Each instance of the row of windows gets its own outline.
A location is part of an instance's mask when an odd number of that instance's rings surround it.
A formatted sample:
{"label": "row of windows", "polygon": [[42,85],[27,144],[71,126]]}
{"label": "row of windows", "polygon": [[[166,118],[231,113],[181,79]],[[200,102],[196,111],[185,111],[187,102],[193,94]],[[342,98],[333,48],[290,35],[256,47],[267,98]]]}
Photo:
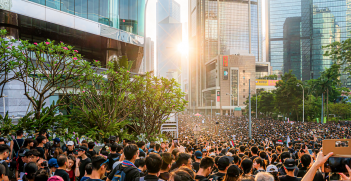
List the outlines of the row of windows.
{"label": "row of windows", "polygon": [[72,14],[97,22],[116,28],[142,36],[144,36],[144,22],[145,0],[29,0],[36,3],[37,3],[59,10]]}

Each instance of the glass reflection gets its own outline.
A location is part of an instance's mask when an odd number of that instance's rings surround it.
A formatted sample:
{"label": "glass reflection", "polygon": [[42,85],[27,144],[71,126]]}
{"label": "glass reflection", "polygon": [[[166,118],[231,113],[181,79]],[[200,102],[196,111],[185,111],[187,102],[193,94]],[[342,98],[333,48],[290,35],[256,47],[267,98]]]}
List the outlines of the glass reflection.
{"label": "glass reflection", "polygon": [[88,0],[88,19],[98,22],[99,18],[99,0]]}
{"label": "glass reflection", "polygon": [[46,6],[59,10],[60,10],[60,0],[46,0]]}
{"label": "glass reflection", "polygon": [[74,14],[74,0],[61,0],[61,11],[68,12],[66,13]]}
{"label": "glass reflection", "polygon": [[87,0],[75,0],[75,15],[85,18],[87,18],[87,9],[88,7]]}

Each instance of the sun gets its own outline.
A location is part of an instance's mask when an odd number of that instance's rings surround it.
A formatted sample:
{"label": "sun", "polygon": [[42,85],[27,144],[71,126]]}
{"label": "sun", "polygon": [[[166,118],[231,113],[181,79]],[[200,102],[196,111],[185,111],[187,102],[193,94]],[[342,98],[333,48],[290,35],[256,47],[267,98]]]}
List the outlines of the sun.
{"label": "sun", "polygon": [[177,48],[180,53],[184,54],[188,54],[189,50],[189,46],[188,43],[183,42],[179,44]]}

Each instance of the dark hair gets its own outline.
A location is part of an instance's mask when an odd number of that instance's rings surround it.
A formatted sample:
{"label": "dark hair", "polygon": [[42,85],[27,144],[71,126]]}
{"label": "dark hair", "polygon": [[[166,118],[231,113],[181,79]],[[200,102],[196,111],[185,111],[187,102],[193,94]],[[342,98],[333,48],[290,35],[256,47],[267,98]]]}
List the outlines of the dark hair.
{"label": "dark hair", "polygon": [[275,181],[280,181],[278,174],[278,172],[269,172],[272,176],[273,174],[274,180]]}
{"label": "dark hair", "polygon": [[63,152],[61,148],[55,148],[53,158],[56,158],[57,159],[59,155],[63,154]]}
{"label": "dark hair", "polygon": [[89,176],[90,174],[91,176],[93,168],[92,167],[92,163],[88,163],[85,167],[85,170]]}
{"label": "dark hair", "polygon": [[194,177],[193,179],[190,174],[187,171],[178,169],[179,170],[176,170],[170,173],[170,176],[174,178],[172,179],[175,181],[194,181]]}
{"label": "dark hair", "polygon": [[68,155],[68,160],[66,161],[71,160],[74,162],[72,168],[72,170],[75,170],[76,166],[76,158],[72,155]]}
{"label": "dark hair", "polygon": [[111,151],[115,152],[117,149],[118,145],[115,143],[114,142],[111,146]]}
{"label": "dark hair", "polygon": [[41,135],[37,137],[36,140],[38,144],[42,143],[43,140],[47,138],[46,137]]}
{"label": "dark hair", "polygon": [[23,177],[23,181],[27,181],[29,179],[34,179],[35,175],[35,174],[38,170],[38,168],[36,164],[37,163],[31,162],[27,164],[26,164],[24,168],[25,173],[26,173]]}
{"label": "dark hair", "polygon": [[207,156],[203,158],[202,159],[200,163],[200,168],[205,169],[206,169],[210,167],[212,168],[214,165],[214,159],[211,157]]}
{"label": "dark hair", "polygon": [[156,150],[159,150],[161,145],[160,144],[156,144]]}
{"label": "dark hair", "polygon": [[143,141],[139,141],[137,144],[138,148],[140,148],[145,145],[145,142]]}
{"label": "dark hair", "polygon": [[301,163],[302,163],[304,167],[309,167],[309,166],[311,162],[311,156],[307,154],[303,154],[300,159],[301,159]]}
{"label": "dark hair", "polygon": [[273,154],[271,159],[271,163],[273,163],[277,161],[278,160],[278,156],[275,154]]}
{"label": "dark hair", "polygon": [[243,145],[239,147],[240,151],[240,152],[244,152],[245,150],[245,145],[244,147]]}
{"label": "dark hair", "polygon": [[161,169],[164,170],[166,170],[168,167],[172,162],[173,158],[172,159],[172,154],[170,153],[166,153],[168,152],[162,154],[162,161],[163,159]]}
{"label": "dark hair", "polygon": [[252,168],[253,163],[251,159],[247,158],[243,160],[241,164],[241,167],[243,171],[243,175],[250,173]]}
{"label": "dark hair", "polygon": [[259,157],[257,157],[253,160],[258,164],[260,164],[261,167],[265,170],[266,170],[266,166],[264,160]]}
{"label": "dark hair", "polygon": [[294,143],[290,142],[289,141],[288,146],[292,146],[293,144]]}
{"label": "dark hair", "polygon": [[47,181],[49,177],[49,175],[47,171],[48,170],[42,169],[38,170],[35,174],[34,181]]}
{"label": "dark hair", "polygon": [[108,143],[111,141],[107,138],[105,138],[104,137],[103,142]]}
{"label": "dark hair", "polygon": [[255,146],[251,148],[251,152],[254,154],[257,154],[258,152],[258,148]]}
{"label": "dark hair", "polygon": [[123,151],[125,156],[126,160],[130,160],[133,159],[133,158],[137,153],[139,149],[138,148],[135,144],[129,144],[129,145],[125,147]]}
{"label": "dark hair", "polygon": [[18,130],[16,133],[17,136],[22,136],[23,134],[23,130]]}
{"label": "dark hair", "polygon": [[234,160],[234,164],[236,164],[240,165],[241,164],[241,160],[239,156],[235,155],[233,156]]}
{"label": "dark hair", "polygon": [[95,170],[99,170],[104,162],[108,163],[106,162],[106,158],[103,158],[105,157],[98,155],[96,155],[91,158],[92,164],[92,169]]}
{"label": "dark hair", "polygon": [[264,151],[260,152],[259,156],[263,159],[265,159],[267,156],[266,152],[262,152]]}
{"label": "dark hair", "polygon": [[290,158],[290,152],[284,152],[280,155],[281,159],[281,162],[284,163],[284,160],[288,158]]}
{"label": "dark hair", "polygon": [[30,143],[34,142],[34,140],[29,138],[28,138],[26,139],[25,139],[23,144],[21,148],[26,148]]}
{"label": "dark hair", "polygon": [[178,156],[178,158],[176,162],[177,167],[181,167],[183,164],[185,165],[189,164],[188,163],[189,158],[191,158],[191,155],[187,153],[179,153]]}
{"label": "dark hair", "polygon": [[1,144],[3,145],[0,145],[0,154],[4,153],[5,152],[10,152],[10,150],[11,150],[9,146],[5,144]]}
{"label": "dark hair", "polygon": [[67,156],[63,154],[62,154],[58,156],[57,161],[59,167],[61,167],[65,165],[65,164],[68,160],[67,161]]}
{"label": "dark hair", "polygon": [[138,167],[144,167],[145,165],[145,158],[142,157],[138,159],[135,161],[135,166]]}
{"label": "dark hair", "polygon": [[179,151],[176,147],[175,149],[173,149],[172,154],[174,157],[176,161],[178,159],[178,155]]}
{"label": "dark hair", "polygon": [[93,142],[89,142],[88,144],[88,148],[91,149],[93,149],[95,145],[95,143]]}
{"label": "dark hair", "polygon": [[160,171],[162,163],[162,160],[161,156],[155,153],[151,153],[146,157],[145,161],[146,167],[149,173],[158,173]]}

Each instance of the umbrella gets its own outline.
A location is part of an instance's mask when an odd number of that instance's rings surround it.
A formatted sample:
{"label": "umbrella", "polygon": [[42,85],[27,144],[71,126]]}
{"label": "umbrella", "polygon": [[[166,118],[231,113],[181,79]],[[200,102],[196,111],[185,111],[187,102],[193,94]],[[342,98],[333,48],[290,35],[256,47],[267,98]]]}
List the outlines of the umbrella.
{"label": "umbrella", "polygon": [[197,116],[198,116],[198,117],[202,115],[198,113],[194,115]]}

